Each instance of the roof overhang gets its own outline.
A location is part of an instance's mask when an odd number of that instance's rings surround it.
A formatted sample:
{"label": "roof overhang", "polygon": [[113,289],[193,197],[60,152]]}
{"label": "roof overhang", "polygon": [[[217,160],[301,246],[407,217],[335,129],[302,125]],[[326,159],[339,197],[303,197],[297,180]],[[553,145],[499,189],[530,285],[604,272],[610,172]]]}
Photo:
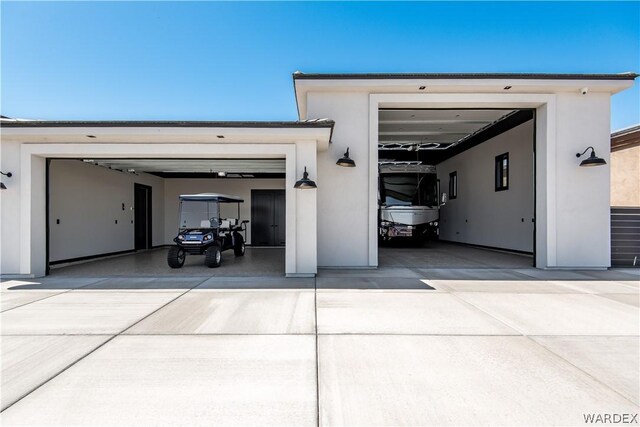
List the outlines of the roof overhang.
{"label": "roof overhang", "polygon": [[315,141],[320,151],[326,150],[331,140],[334,122],[330,120],[322,120],[287,122],[214,122],[138,121],[2,121],[1,137],[3,141],[15,141],[29,143],[159,143],[171,144],[192,143],[242,144],[257,143],[292,143],[304,141]]}
{"label": "roof overhang", "polygon": [[545,74],[521,73],[517,74],[505,73],[501,74],[477,73],[411,73],[369,74],[307,74],[297,72],[292,75],[300,119],[306,119],[307,96],[308,92],[364,92],[381,94],[386,93],[507,93],[546,93],[577,92],[586,87],[592,92],[600,92],[613,94],[631,87],[638,75],[634,73],[610,74]]}

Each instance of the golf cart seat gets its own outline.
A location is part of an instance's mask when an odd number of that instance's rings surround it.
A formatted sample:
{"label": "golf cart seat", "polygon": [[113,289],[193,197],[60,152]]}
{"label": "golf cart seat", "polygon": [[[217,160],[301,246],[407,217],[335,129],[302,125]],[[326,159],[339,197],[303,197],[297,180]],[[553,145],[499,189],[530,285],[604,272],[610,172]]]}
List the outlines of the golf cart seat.
{"label": "golf cart seat", "polygon": [[203,228],[207,228],[211,227],[210,221],[208,220],[202,220],[200,224],[200,227]]}
{"label": "golf cart seat", "polygon": [[236,225],[237,221],[235,218],[224,218],[220,220],[220,228],[223,229],[230,229],[234,226]]}

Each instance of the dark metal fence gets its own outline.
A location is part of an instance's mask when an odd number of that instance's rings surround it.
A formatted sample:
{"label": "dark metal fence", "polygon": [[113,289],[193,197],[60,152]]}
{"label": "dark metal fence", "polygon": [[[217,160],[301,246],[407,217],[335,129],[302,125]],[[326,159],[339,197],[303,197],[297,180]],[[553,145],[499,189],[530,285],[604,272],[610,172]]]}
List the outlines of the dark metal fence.
{"label": "dark metal fence", "polygon": [[640,207],[636,208],[632,207],[611,207],[611,262],[613,267],[640,267]]}

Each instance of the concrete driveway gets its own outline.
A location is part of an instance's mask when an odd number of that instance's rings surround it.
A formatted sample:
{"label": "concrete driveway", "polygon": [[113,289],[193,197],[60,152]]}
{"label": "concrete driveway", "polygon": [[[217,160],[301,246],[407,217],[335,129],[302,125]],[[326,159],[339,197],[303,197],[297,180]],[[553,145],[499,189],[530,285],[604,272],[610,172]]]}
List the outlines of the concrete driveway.
{"label": "concrete driveway", "polygon": [[6,281],[2,283],[2,422],[6,425],[182,424],[193,425],[584,425],[586,414],[638,414],[640,357],[639,270],[550,272],[530,269],[424,269],[393,266],[372,271],[323,270],[317,279],[285,279],[278,277],[104,277],[100,278],[53,276],[40,281]]}

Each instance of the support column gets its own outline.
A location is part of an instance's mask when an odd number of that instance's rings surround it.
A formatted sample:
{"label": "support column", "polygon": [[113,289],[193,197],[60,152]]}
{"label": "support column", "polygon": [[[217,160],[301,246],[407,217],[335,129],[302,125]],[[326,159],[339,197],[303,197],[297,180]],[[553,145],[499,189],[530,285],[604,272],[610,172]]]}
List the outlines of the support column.
{"label": "support column", "polygon": [[[296,190],[296,211],[295,215],[296,231],[296,276],[314,276],[317,272],[317,190],[308,189],[306,190]],[[317,147],[314,141],[296,142],[296,170],[294,183],[302,177],[306,166],[310,180],[317,181]],[[316,182],[318,186],[322,186],[322,182]]]}
{"label": "support column", "polygon": [[21,239],[20,274],[41,277],[46,274],[46,158],[22,152],[21,157],[21,207],[20,232],[16,238]]}

